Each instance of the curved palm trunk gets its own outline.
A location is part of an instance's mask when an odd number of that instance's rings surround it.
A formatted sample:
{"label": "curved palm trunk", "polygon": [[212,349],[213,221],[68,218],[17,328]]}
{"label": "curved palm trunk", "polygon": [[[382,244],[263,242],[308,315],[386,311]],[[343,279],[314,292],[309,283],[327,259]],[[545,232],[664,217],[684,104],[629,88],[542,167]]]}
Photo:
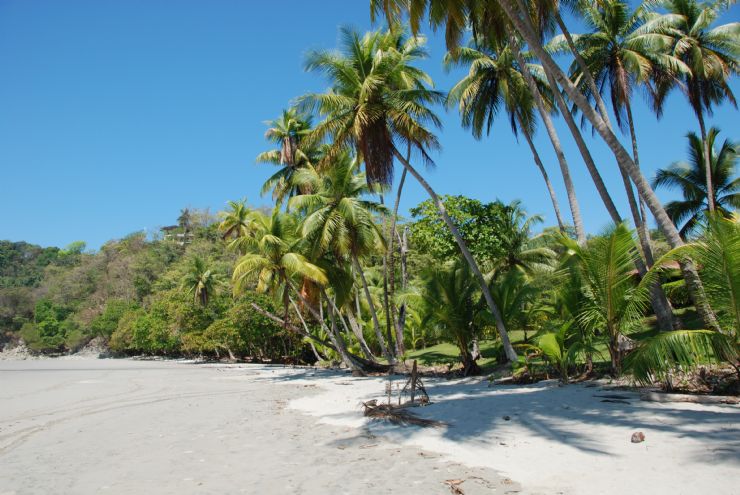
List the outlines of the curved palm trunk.
{"label": "curved palm trunk", "polygon": [[[519,17],[518,12],[527,12],[521,0],[517,0],[513,5],[509,0],[499,0],[499,4],[516,29],[543,64],[545,71],[550,72],[570,98],[582,112],[616,157],[619,166],[628,174],[635,185],[640,196],[645,202],[671,247],[680,247],[683,243],[678,231],[647,181],[619,140],[608,125],[591,107],[585,97],[578,90],[543,47],[527,16]],[[708,302],[701,282],[692,261],[686,260],[681,263],[682,270],[690,294],[698,312],[707,328],[720,331],[716,318]]]}
{"label": "curved palm trunk", "polygon": [[[620,168],[631,211],[635,224],[643,255],[648,269],[653,266],[654,261],[647,222],[644,201],[640,200],[639,207],[633,193],[632,185],[626,173]],[[674,329],[672,307],[658,279],[650,286],[651,304],[655,313],[659,330],[669,331]],[[639,169],[639,156],[635,129],[630,102],[626,100],[625,104],[631,139],[635,166]]]}
{"label": "curved palm trunk", "polygon": [[[594,161],[589,149],[553,78],[550,73],[546,71],[546,76],[555,96],[558,107],[569,129],[575,140],[591,178],[614,223],[621,223],[622,217],[620,216]],[[629,178],[624,171],[620,168],[628,200],[638,233],[641,248],[645,256],[645,260],[649,260],[646,267],[643,259],[638,256],[636,260],[636,266],[640,276],[644,276],[647,271],[652,264],[652,256],[649,241],[644,235],[643,223],[635,200]],[[669,330],[673,329],[671,308],[666,296],[659,282],[657,280],[650,288],[652,306],[661,329]]]}
{"label": "curved palm trunk", "polygon": [[372,299],[365,276],[355,252],[352,255],[352,261],[354,265],[355,271],[359,274],[373,323],[373,326],[382,354],[388,359],[389,363],[393,363],[393,357],[388,348],[382,334],[379,321]]}
{"label": "curved palm trunk", "polygon": [[575,228],[577,241],[581,245],[585,244],[586,240],[581,214],[570,172],[560,141],[552,120],[547,110],[544,106],[542,98],[535,81],[524,60],[520,52],[517,40],[512,35],[511,40],[512,50],[514,54],[535,101],[539,113],[542,119],[555,152],[558,160],[563,178]]}
{"label": "curved palm trunk", "polygon": [[565,226],[563,222],[557,197],[546,170],[542,162],[530,135],[524,126],[520,116],[517,111],[516,117],[522,129],[522,133],[525,137],[533,156],[536,165],[542,175],[549,193],[556,217],[559,229],[563,233],[565,230]]}
{"label": "curved palm trunk", "polygon": [[449,229],[476,278],[489,308],[494,317],[497,329],[502,341],[503,346],[507,359],[512,362],[517,362],[517,355],[512,346],[499,309],[492,298],[489,288],[476,262],[454,223],[447,213],[443,204],[434,190],[429,184],[398,151],[394,147],[393,152],[396,157],[427,192],[437,208],[443,220]]}
{"label": "curved palm trunk", "polygon": [[364,338],[361,326],[359,325],[351,311],[347,310],[347,316],[349,324],[352,329],[354,334],[357,339],[361,349],[366,358],[370,360],[375,360],[375,359]]}
{"label": "curved palm trunk", "polygon": [[[395,293],[395,253],[393,247],[396,234],[396,228],[398,211],[403,188],[407,174],[407,170],[404,167],[397,190],[388,238],[388,249],[387,254],[390,273],[389,288],[390,309],[391,313],[395,315],[396,308],[394,303]],[[398,357],[405,355],[404,334],[404,322],[401,321],[401,315],[405,313],[405,305],[403,303],[397,319],[393,317],[396,335],[396,348]],[[407,155],[410,156],[410,149]]]}
{"label": "curved palm trunk", "polygon": [[554,10],[554,16],[557,23],[566,40],[567,43],[574,57],[593,96],[602,119],[611,127],[608,111],[600,92],[585,61],[577,48],[568,29],[561,16],[560,16],[559,8]]}

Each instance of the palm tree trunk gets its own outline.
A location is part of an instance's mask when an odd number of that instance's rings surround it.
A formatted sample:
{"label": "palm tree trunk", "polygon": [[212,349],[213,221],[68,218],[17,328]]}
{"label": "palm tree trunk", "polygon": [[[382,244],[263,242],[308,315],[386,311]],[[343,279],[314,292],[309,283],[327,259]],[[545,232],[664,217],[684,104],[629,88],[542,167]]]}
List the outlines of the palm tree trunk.
{"label": "palm tree trunk", "polygon": [[367,359],[371,360],[375,360],[375,359],[364,338],[361,326],[358,323],[354,317],[351,311],[347,310],[347,318],[357,340],[363,353]]}
{"label": "palm tree trunk", "polygon": [[380,324],[372,299],[365,276],[355,252],[352,255],[352,261],[354,265],[355,271],[359,274],[373,323],[373,327],[382,353],[388,360],[390,364],[394,362],[392,354],[391,354],[380,329]]}
{"label": "palm tree trunk", "polygon": [[[290,302],[300,321],[304,330],[306,335],[310,335],[310,331],[296,303],[291,299]],[[323,360],[321,355],[318,352],[316,348],[312,339],[308,339],[309,345],[317,361],[318,362]]]}
{"label": "palm tree trunk", "polygon": [[549,193],[554,210],[559,229],[561,232],[565,232],[565,226],[563,222],[557,197],[546,170],[542,162],[530,135],[526,129],[518,112],[517,112],[516,116],[526,140],[532,153],[535,163],[542,175]]}
{"label": "palm tree trunk", "polygon": [[554,10],[554,17],[560,29],[563,34],[576,62],[579,67],[588,86],[593,96],[602,119],[611,127],[608,111],[600,92],[585,61],[582,57],[574,42],[570,33],[560,14],[559,7]]}
{"label": "palm tree trunk", "polygon": [[[388,238],[388,245],[387,249],[388,263],[390,274],[389,286],[390,310],[394,315],[396,310],[394,302],[395,298],[395,253],[393,245],[396,234],[396,228],[398,211],[403,188],[408,170],[404,168],[398,185],[397,192],[392,215]],[[398,357],[405,355],[404,336],[403,331],[404,327],[400,322],[400,309],[399,312],[399,317],[394,319],[396,338],[396,348]],[[406,156],[410,158],[410,146]]]}
{"label": "palm tree trunk", "polygon": [[408,171],[420,184],[425,189],[436,206],[443,220],[449,229],[476,278],[489,308],[494,317],[497,329],[502,341],[503,346],[507,359],[512,362],[517,362],[517,355],[512,346],[499,309],[493,299],[485,279],[472,255],[454,223],[448,215],[442,202],[436,193],[430,185],[394,147],[393,152],[396,157]]}
{"label": "palm tree trunk", "polygon": [[716,207],[714,189],[711,172],[712,172],[711,161],[711,151],[709,148],[707,138],[706,129],[702,111],[700,107],[696,113],[699,121],[702,145],[704,154],[703,158],[705,163],[705,176],[707,192],[707,204],[709,212],[714,212]]}
{"label": "palm tree trunk", "polygon": [[544,124],[558,160],[565,185],[567,196],[573,219],[578,243],[582,245],[586,243],[586,238],[579,206],[576,196],[575,189],[571,179],[570,172],[561,144],[551,117],[544,106],[542,98],[535,81],[526,64],[520,52],[517,40],[512,35],[511,40],[512,50],[514,54],[535,101],[536,105]]}
{"label": "palm tree trunk", "polygon": [[[402,288],[406,289],[408,282],[407,257],[408,247],[408,227],[405,227],[403,235],[397,234],[399,238],[399,244],[401,268],[401,276]],[[406,314],[407,312],[405,303],[402,303],[399,309],[399,313],[397,319],[398,331],[403,334],[405,327]],[[407,172],[405,168],[403,172]]]}
{"label": "palm tree trunk", "polygon": [[[616,207],[596,166],[592,156],[575,121],[566,104],[552,75],[546,71],[546,76],[551,87],[558,107],[565,120],[568,127],[575,140],[590,175],[600,196],[611,216],[615,224],[622,223],[622,218],[617,211]],[[638,233],[641,247],[646,260],[650,260],[646,267],[641,257],[636,260],[637,271],[643,277],[652,264],[652,256],[649,241],[644,235],[643,224],[633,193],[631,184],[626,173],[620,168],[628,200]],[[658,280],[657,281],[650,287],[651,302],[659,324],[659,328],[666,330],[672,330],[672,312],[667,298]]]}
{"label": "palm tree trunk", "polygon": [[[586,99],[574,85],[546,51],[533,28],[527,15],[519,16],[518,12],[527,12],[521,0],[516,0],[516,4],[511,4],[509,0],[501,0],[498,2],[518,32],[523,36],[530,48],[540,60],[546,72],[550,72],[563,89],[602,138],[617,159],[618,164],[630,177],[637,188],[639,195],[645,202],[671,247],[680,247],[683,243],[678,231],[647,181],[609,126],[591,107]],[[706,298],[702,284],[695,267],[690,260],[684,260],[681,265],[687,287],[698,312],[707,328],[720,331],[716,318]],[[512,5],[519,5],[518,9]]]}
{"label": "palm tree trunk", "polygon": [[[382,268],[383,272],[383,306],[385,314],[386,332],[389,347],[396,356],[399,356],[397,345],[394,350],[393,328],[396,326],[392,321],[394,315],[390,308],[389,281],[389,270],[387,254],[383,256]],[[380,194],[380,204],[385,205],[383,194]],[[384,218],[384,225],[388,225],[388,219]]]}
{"label": "palm tree trunk", "polygon": [[[633,193],[632,184],[625,172],[620,168],[630,207],[632,213],[645,262],[648,269],[653,266],[654,261],[647,222],[644,201],[640,200],[639,208]],[[651,302],[657,321],[659,330],[670,331],[674,328],[672,307],[658,279],[650,286]],[[633,159],[636,167],[639,168],[639,156],[635,128],[630,103],[627,99],[625,104],[633,151]]]}

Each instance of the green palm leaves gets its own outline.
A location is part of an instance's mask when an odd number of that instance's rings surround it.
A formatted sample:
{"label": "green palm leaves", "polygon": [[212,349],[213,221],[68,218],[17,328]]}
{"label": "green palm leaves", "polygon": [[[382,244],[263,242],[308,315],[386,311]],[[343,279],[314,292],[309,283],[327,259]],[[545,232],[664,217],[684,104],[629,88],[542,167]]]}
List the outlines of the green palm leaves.
{"label": "green palm leaves", "polygon": [[431,81],[425,73],[409,64],[425,55],[423,38],[407,38],[397,31],[373,31],[362,36],[354,30],[342,27],[339,52],[323,51],[310,52],[306,61],[306,70],[324,73],[331,82],[331,90],[325,93],[311,93],[299,98],[299,108],[325,116],[310,135],[313,142],[330,141],[322,163],[329,163],[347,149],[352,149],[365,164],[368,183],[386,185],[392,183],[395,144],[408,143],[429,160],[426,149],[438,147],[437,138],[424,126],[428,123],[439,127],[440,121],[428,106],[442,101],[442,94],[428,88]]}
{"label": "green palm leaves", "polygon": [[220,281],[220,277],[208,267],[206,262],[201,257],[194,257],[182,280],[182,287],[192,294],[195,302],[207,307],[211,295],[213,295]]}
{"label": "green palm leaves", "polygon": [[234,287],[237,292],[245,289],[248,284],[256,283],[257,292],[265,292],[276,289],[281,286],[287,286],[291,278],[295,276],[303,277],[322,285],[328,284],[328,280],[324,271],[309,261],[300,251],[299,244],[301,240],[297,235],[297,221],[292,215],[275,210],[271,216],[258,212],[253,212],[253,223],[248,235],[240,239],[239,247],[246,253],[237,262],[233,275]]}
{"label": "green palm leaves", "polygon": [[[667,169],[659,169],[653,182],[653,187],[679,187],[684,199],[666,203],[666,210],[684,238],[696,232],[701,220],[703,211],[708,210],[708,193],[705,179],[706,171],[704,156],[704,144],[699,136],[690,132],[687,136],[689,143],[689,162],[674,162]],[[720,130],[712,127],[708,132],[706,143],[710,151],[711,176],[713,187],[714,203],[718,212],[725,217],[729,218],[733,209],[740,208],[740,178],[734,178],[737,159],[737,145],[726,139],[718,150],[714,147]]]}

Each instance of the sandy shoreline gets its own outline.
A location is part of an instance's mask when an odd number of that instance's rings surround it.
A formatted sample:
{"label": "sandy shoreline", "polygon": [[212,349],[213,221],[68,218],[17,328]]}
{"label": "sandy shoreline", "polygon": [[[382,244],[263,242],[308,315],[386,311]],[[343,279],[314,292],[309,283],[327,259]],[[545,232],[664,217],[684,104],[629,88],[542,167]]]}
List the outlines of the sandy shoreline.
{"label": "sandy shoreline", "polygon": [[[466,493],[598,494],[740,493],[740,406],[641,402],[634,394],[578,385],[559,387],[553,382],[523,387],[489,387],[485,380],[426,380],[433,404],[416,410],[419,415],[449,422],[448,428],[424,429],[366,422],[359,409],[360,401],[383,397],[387,379],[351,377],[347,374],[301,368],[207,365],[135,360],[57,360],[0,361],[0,493],[369,493],[451,493],[445,480],[466,480],[458,486]],[[636,431],[645,432],[646,442],[632,445],[629,437]],[[626,398],[616,402],[602,402],[615,392]],[[402,378],[395,378],[394,387],[402,386]]]}
{"label": "sandy shoreline", "polygon": [[174,362],[88,359],[70,360],[0,361],[0,494],[175,493],[301,493],[305,494],[364,493],[451,493],[444,480],[463,479],[464,493],[517,493],[520,487],[490,469],[470,467],[443,460],[439,454],[415,447],[398,445],[363,428],[318,424],[316,419],[287,407],[291,400],[319,395],[322,377],[305,375],[307,371],[250,366],[245,368],[180,364]]}

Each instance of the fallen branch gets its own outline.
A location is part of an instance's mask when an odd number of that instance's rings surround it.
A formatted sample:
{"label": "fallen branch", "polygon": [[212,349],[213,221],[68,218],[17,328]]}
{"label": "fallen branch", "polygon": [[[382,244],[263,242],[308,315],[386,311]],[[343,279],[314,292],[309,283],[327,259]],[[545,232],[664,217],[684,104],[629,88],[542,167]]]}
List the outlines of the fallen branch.
{"label": "fallen branch", "polygon": [[363,402],[364,412],[364,416],[372,418],[374,420],[386,420],[399,425],[412,425],[426,427],[437,427],[446,426],[446,423],[440,421],[423,418],[421,418],[410,412],[403,407],[394,406],[390,404],[377,404],[377,400],[372,400],[367,402]]}

